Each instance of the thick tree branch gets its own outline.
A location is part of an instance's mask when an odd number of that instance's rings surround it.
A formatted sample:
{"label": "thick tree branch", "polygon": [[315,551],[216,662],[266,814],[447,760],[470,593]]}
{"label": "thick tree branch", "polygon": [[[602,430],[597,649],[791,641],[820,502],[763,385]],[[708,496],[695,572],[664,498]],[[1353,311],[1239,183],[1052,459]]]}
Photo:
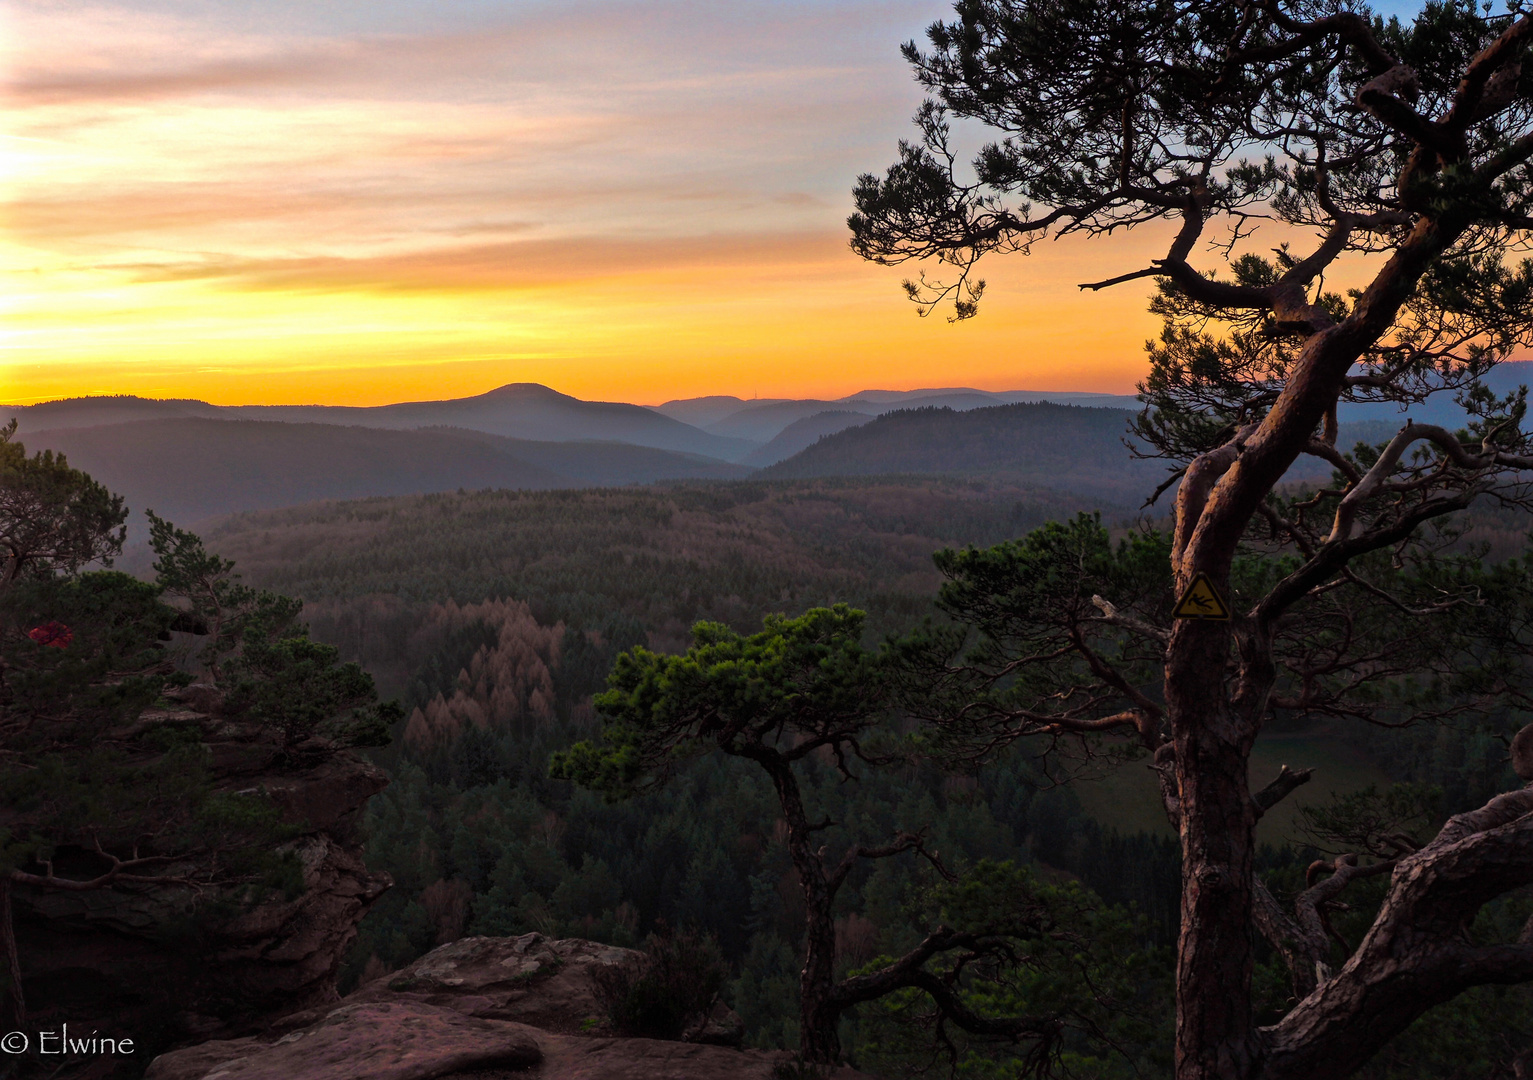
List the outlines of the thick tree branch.
{"label": "thick tree branch", "polygon": [[1088,645],[1078,629],[1072,629],[1071,637],[1076,649],[1096,676],[1132,702],[1135,707],[1133,711],[1141,718],[1140,733],[1147,746],[1153,746],[1158,722],[1164,713],[1159,705],[1135,686]]}
{"label": "thick tree branch", "polygon": [[999,939],[989,939],[941,925],[928,934],[916,947],[878,971],[850,977],[838,984],[834,992],[836,1000],[845,1007],[879,998],[899,989],[918,985],[921,977],[936,978],[924,970],[924,965],[937,955],[958,948],[981,950],[997,948],[1000,944]]}
{"label": "thick tree branch", "polygon": [[912,950],[881,970],[847,979],[836,986],[836,1000],[845,1007],[876,999],[900,989],[915,988],[926,993],[946,1018],[970,1033],[1011,1039],[1029,1037],[1051,1039],[1061,1030],[1061,1023],[1053,1017],[994,1017],[981,1015],[968,1007],[946,982],[925,969],[924,965],[936,955],[957,948],[966,948],[981,953],[1007,951],[1001,940],[938,927]]}
{"label": "thick tree branch", "polygon": [[1375,38],[1366,19],[1354,12],[1342,12],[1305,23],[1287,15],[1278,0],[1267,0],[1257,6],[1272,18],[1274,25],[1291,36],[1282,41],[1232,51],[1230,59],[1231,64],[1263,64],[1292,57],[1331,36],[1337,37],[1351,48],[1372,75],[1382,74],[1397,65],[1397,61]]}
{"label": "thick tree branch", "polygon": [[1171,557],[1173,573],[1180,579],[1183,575],[1183,557],[1201,518],[1214,485],[1227,474],[1240,455],[1246,438],[1257,429],[1257,425],[1247,425],[1239,430],[1228,442],[1199,456],[1189,464],[1176,497],[1176,523]]}
{"label": "thick tree branch", "polygon": [[1472,60],[1456,90],[1451,108],[1442,123],[1443,130],[1460,138],[1470,125],[1509,103],[1515,97],[1517,76],[1520,72],[1521,59],[1533,34],[1533,17],[1525,15],[1510,24],[1504,32]]}
{"label": "thick tree branch", "polygon": [[1324,957],[1328,954],[1328,940],[1335,935],[1325,915],[1325,906],[1336,899],[1352,882],[1392,871],[1397,862],[1392,860],[1359,866],[1356,854],[1345,854],[1328,863],[1318,864],[1311,868],[1310,877],[1315,877],[1314,870],[1329,871],[1329,876],[1308,888],[1295,899],[1295,910],[1310,952],[1319,958],[1315,972],[1317,984],[1322,984],[1332,976]]}
{"label": "thick tree branch", "polygon": [[125,872],[140,867],[170,863],[178,860],[167,856],[146,857],[128,860],[121,860],[109,855],[104,855],[113,863],[107,871],[92,879],[72,879],[59,877],[51,873],[37,875],[14,869],[9,872],[9,880],[15,883],[43,889],[66,891],[91,891],[101,889],[120,882],[133,883],[152,883],[191,884],[191,882],[176,878],[133,874]]}
{"label": "thick tree branch", "polygon": [[1429,500],[1402,514],[1389,525],[1347,540],[1323,544],[1307,562],[1277,583],[1253,610],[1252,616],[1259,625],[1268,626],[1301,598],[1339,573],[1354,559],[1363,554],[1391,546],[1407,538],[1421,525],[1427,521],[1464,509],[1478,492],[1475,488],[1461,489],[1450,496]]}
{"label": "thick tree branch", "polygon": [[[1429,1008],[1475,985],[1533,981],[1533,944],[1468,945],[1461,931],[1487,901],[1533,882],[1533,788],[1496,797],[1479,810],[1454,816],[1428,845],[1396,862],[1390,890],[1371,929],[1343,969],[1298,1004],[1279,1024],[1263,1030],[1264,1080],[1338,1080],[1351,1074],[1383,1044]],[[1345,862],[1336,875],[1305,893],[1312,908],[1368,869],[1349,873]]]}
{"label": "thick tree branch", "polygon": [[1419,83],[1416,72],[1406,65],[1398,65],[1366,82],[1357,92],[1356,102],[1381,122],[1419,146],[1429,148],[1441,159],[1459,156],[1463,146],[1436,123],[1417,112],[1403,98],[1414,97]]}
{"label": "thick tree branch", "polygon": [[1289,916],[1261,880],[1257,879],[1253,884],[1253,920],[1259,932],[1283,959],[1289,971],[1295,1001],[1302,1000],[1315,990],[1319,980],[1318,976],[1329,954],[1329,942],[1322,941],[1317,952],[1311,939],[1293,918]]}
{"label": "thick tree branch", "polygon": [[948,881],[956,880],[956,876],[942,863],[938,854],[927,849],[925,845],[925,837],[922,833],[900,832],[890,844],[874,847],[866,847],[856,843],[847,850],[835,868],[827,877],[827,892],[833,897],[860,860],[886,858],[908,851],[915,850],[926,859]]}

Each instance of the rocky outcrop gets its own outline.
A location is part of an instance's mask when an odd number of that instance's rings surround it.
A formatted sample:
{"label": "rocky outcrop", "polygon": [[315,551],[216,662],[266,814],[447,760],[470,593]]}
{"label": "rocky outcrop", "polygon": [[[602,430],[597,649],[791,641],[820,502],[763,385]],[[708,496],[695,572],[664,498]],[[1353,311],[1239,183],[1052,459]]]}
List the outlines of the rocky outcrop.
{"label": "rocky outcrop", "polygon": [[403,969],[360,988],[347,998],[347,1002],[408,1001],[450,1008],[472,1016],[519,1022],[553,1031],[577,1031],[602,1016],[590,970],[597,965],[617,965],[638,956],[635,951],[578,939],[549,939],[536,932],[513,938],[469,937],[440,947]]}
{"label": "rocky outcrop", "polygon": [[[525,1075],[536,1080],[775,1080],[793,1067],[793,1056],[783,1051],[740,1050],[703,1041],[666,1041],[602,1036],[602,1015],[591,973],[596,965],[625,963],[634,952],[578,939],[551,940],[534,933],[515,938],[469,938],[441,947],[405,969],[360,988],[338,1006],[291,1014],[260,1036],[207,1043],[159,1056],[149,1069],[145,1080],[500,1080]],[[742,1034],[738,1017],[721,1006],[693,1027],[694,1040],[707,1031]],[[830,1074],[840,1080],[858,1080],[861,1074],[845,1068]]]}
{"label": "rocky outcrop", "polygon": [[[411,1002],[343,1004],[309,1026],[269,1040],[251,1038],[209,1043],[163,1055],[153,1062],[144,1080],[510,1080],[525,1076],[529,1080],[776,1080],[794,1068],[794,1056],[784,1051],[741,1050],[712,1045],[631,1038],[588,1037],[556,1033],[513,1022],[472,1018],[451,1009]],[[825,1080],[866,1080],[865,1075],[844,1067],[829,1073]]]}
{"label": "rocky outcrop", "polygon": [[[148,711],[134,725],[201,724],[215,786],[227,792],[265,792],[297,832],[284,846],[301,868],[304,888],[256,899],[168,882],[122,883],[90,891],[13,890],[31,1027],[95,1032],[136,1042],[135,1054],[67,1060],[18,1062],[23,1073],[93,1079],[146,1075],[155,1080],[494,1080],[525,1075],[543,1080],[775,1080],[793,1060],[789,1053],[735,1050],[744,1034],[740,1018],[721,1003],[690,1021],[680,1041],[609,1037],[593,971],[637,962],[634,951],[576,939],[475,937],[452,942],[338,1000],[335,975],[367,908],[391,883],[363,866],[355,828],[365,801],[387,784],[383,773],[355,755],[321,743],[283,749],[259,728],[225,717],[193,692],[175,708]],[[68,852],[59,852],[57,870],[77,880],[89,876],[90,852],[71,870]],[[196,880],[196,865],[165,867],[166,876]],[[0,827],[24,824],[0,808]]]}
{"label": "rocky outcrop", "polygon": [[[445,1008],[478,1018],[517,1022],[555,1033],[587,1034],[604,1026],[604,1009],[597,996],[593,967],[629,964],[641,955],[632,950],[579,939],[549,939],[538,932],[512,938],[470,937],[440,947],[401,970],[360,987],[345,1000],[347,1004],[398,1002]],[[685,1042],[739,1046],[745,1033],[740,1018],[720,1002],[708,1015],[695,1017],[682,1036]],[[321,1019],[322,1009],[288,1015],[270,1028],[272,1034],[288,1032]]]}
{"label": "rocky outcrop", "polygon": [[[366,910],[390,885],[389,877],[366,870],[354,828],[367,799],[387,785],[386,774],[352,753],[318,743],[284,752],[264,730],[185,707],[146,711],[134,725],[201,723],[215,788],[230,791],[265,791],[299,833],[281,846],[301,867],[303,888],[250,900],[247,896],[177,884],[122,883],[89,892],[14,888],[16,926],[29,1018],[39,1029],[65,1023],[136,1038],[141,1047],[151,1048],[265,1029],[274,1015],[336,1003],[335,976]],[[196,865],[164,867],[165,876],[196,878]],[[68,872],[69,851],[56,856],[61,873]]]}

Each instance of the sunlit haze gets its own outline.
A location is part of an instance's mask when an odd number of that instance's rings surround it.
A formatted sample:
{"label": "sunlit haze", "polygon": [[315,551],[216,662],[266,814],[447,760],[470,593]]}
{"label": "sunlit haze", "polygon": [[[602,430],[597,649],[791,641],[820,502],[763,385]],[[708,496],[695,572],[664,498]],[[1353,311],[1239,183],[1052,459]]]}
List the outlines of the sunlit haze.
{"label": "sunlit haze", "polygon": [[921,97],[897,48],[950,8],[928,0],[529,3],[518,0],[89,3],[12,0],[3,19],[8,114],[0,144],[7,209],[0,268],[6,278],[0,400],[17,403],[98,392],[197,397],[219,403],[317,402],[359,404],[471,395],[508,382],[535,381],[584,398],[649,402],[696,395],[839,396],[867,387],[959,386],[1132,392],[1154,322],[1145,311],[1148,283],[1083,294],[1075,284],[1142,265],[1165,233],[1051,243],[983,267],[990,289],[980,317],[960,325],[918,316],[898,286],[908,271],[865,264],[848,250],[845,222],[855,175],[887,166]]}

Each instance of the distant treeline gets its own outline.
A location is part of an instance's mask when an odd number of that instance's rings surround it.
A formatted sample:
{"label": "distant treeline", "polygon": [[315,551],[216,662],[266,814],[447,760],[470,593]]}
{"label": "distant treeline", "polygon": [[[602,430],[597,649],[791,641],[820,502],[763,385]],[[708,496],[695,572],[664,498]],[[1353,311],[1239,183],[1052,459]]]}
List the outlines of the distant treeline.
{"label": "distant treeline", "polygon": [[749,630],[766,614],[844,601],[869,610],[877,632],[899,628],[924,615],[940,580],[930,556],[937,547],[995,543],[1082,508],[1081,501],[1047,490],[984,480],[867,478],[843,480],[660,485],[644,488],[538,492],[480,491],[310,506],[234,517],[208,532],[209,542],[236,560],[249,580],[305,599],[314,629],[350,656],[387,669],[407,661],[407,637],[424,616],[424,605],[453,598],[463,604],[503,596],[527,602],[540,621],[596,631],[623,619],[640,627],[659,648],[681,645],[692,623],[704,617]]}

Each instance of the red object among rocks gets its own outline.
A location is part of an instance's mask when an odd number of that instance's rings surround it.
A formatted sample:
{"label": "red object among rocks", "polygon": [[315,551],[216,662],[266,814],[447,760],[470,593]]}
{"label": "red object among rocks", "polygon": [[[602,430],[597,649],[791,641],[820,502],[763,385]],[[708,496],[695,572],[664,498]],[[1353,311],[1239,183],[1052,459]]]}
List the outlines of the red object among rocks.
{"label": "red object among rocks", "polygon": [[56,621],[49,621],[30,630],[27,636],[33,641],[45,647],[66,648],[72,643],[73,637],[72,632],[67,626]]}

